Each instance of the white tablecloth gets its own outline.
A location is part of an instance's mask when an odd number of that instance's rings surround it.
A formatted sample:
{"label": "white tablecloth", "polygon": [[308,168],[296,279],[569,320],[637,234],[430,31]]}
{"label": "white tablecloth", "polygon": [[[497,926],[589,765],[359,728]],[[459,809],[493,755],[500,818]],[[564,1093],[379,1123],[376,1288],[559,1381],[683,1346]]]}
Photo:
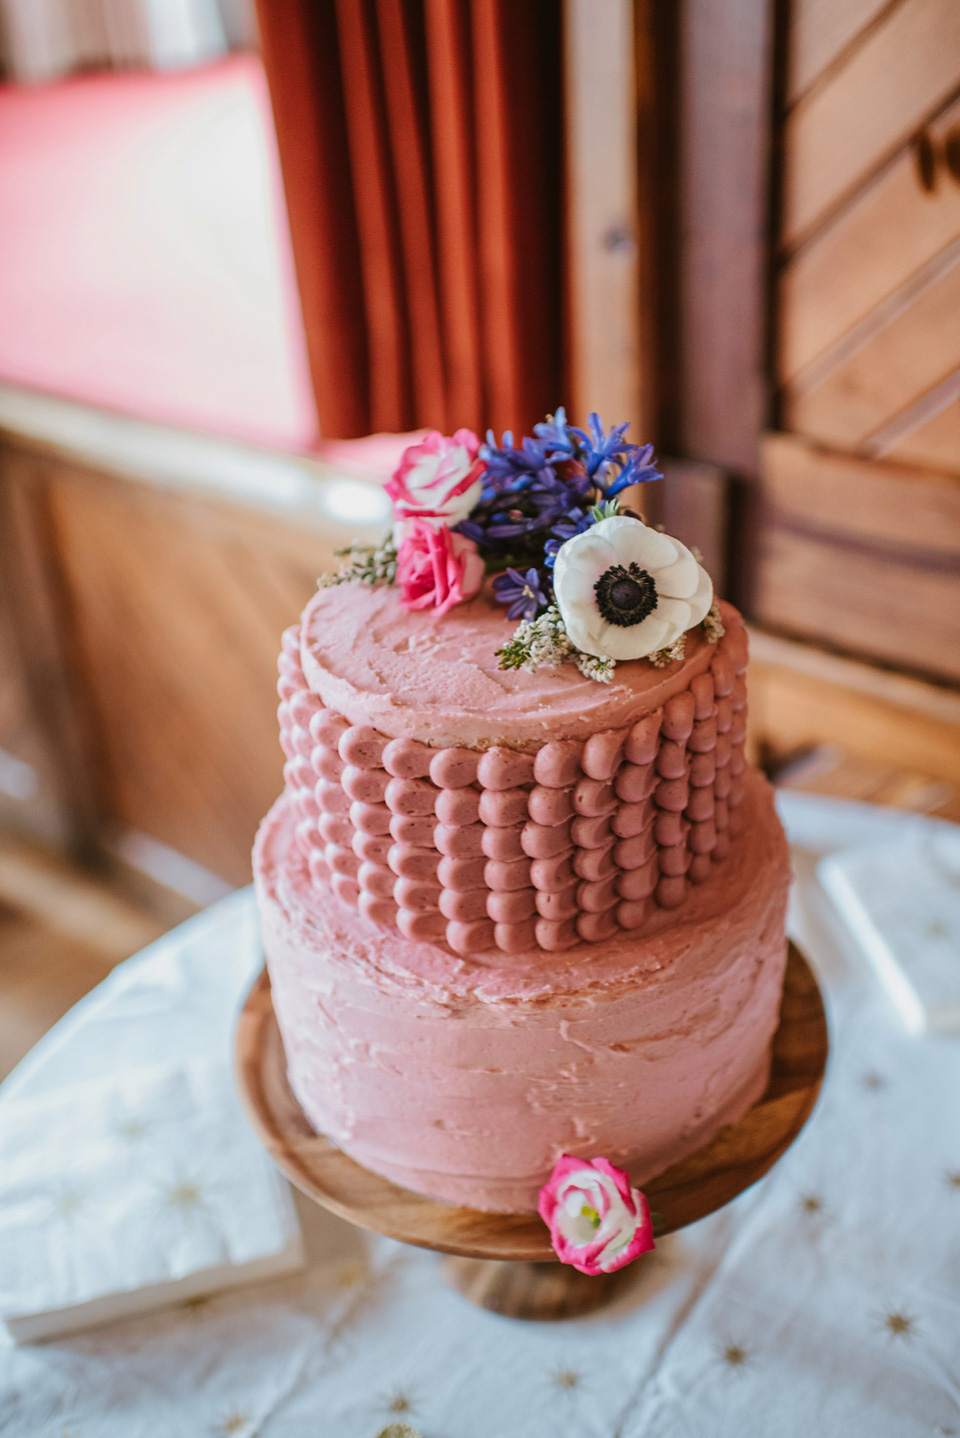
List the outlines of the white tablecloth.
{"label": "white tablecloth", "polygon": [[[391,1422],[405,1422],[428,1438],[787,1438],[910,1438],[914,1435],[960,1435],[960,1040],[909,1036],[867,966],[828,926],[809,853],[796,849],[798,876],[791,927],[819,970],[829,999],[833,1049],[822,1099],[803,1135],[770,1176],[723,1212],[663,1242],[637,1265],[635,1283],[616,1305],[588,1319],[556,1325],[519,1324],[476,1309],[441,1282],[436,1256],[360,1233],[308,1203],[299,1202],[311,1262],[307,1272],[44,1346],[0,1349],[0,1433],[5,1438],[250,1438],[371,1438]],[[228,1064],[236,1005],[260,964],[252,897],[246,890],[216,906],[124,964],[47,1036],[0,1090],[0,1101],[165,1058],[174,1046],[185,1056],[218,1053]],[[782,808],[795,842],[819,850],[897,833],[926,821],[789,795]]]}

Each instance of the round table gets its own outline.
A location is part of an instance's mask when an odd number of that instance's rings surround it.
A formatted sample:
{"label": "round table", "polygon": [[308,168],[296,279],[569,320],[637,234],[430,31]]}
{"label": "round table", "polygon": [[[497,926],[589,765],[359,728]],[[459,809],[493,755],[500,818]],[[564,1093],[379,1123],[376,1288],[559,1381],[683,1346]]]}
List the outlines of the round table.
{"label": "round table", "polygon": [[[766,1178],[722,1211],[658,1243],[611,1306],[587,1318],[546,1326],[517,1324],[475,1307],[439,1280],[437,1256],[358,1230],[306,1201],[298,1202],[310,1263],[304,1273],[33,1348],[0,1345],[0,1428],[5,1438],[244,1438],[372,1438],[391,1422],[405,1422],[428,1438],[536,1438],[554,1430],[572,1438],[674,1438],[678,1433],[893,1438],[960,1433],[960,1105],[960,1043],[951,1038],[910,1038],[862,960],[829,928],[808,853],[799,847],[791,929],[815,966],[831,1012],[831,1059],[819,1104],[800,1138]],[[48,1035],[0,1088],[0,1128],[17,1102],[100,1076],[130,1073],[171,1054],[231,1057],[235,1016],[262,963],[251,894],[241,891],[125,963]],[[924,821],[831,801],[785,796],[783,811],[793,841],[816,850],[923,829]]]}

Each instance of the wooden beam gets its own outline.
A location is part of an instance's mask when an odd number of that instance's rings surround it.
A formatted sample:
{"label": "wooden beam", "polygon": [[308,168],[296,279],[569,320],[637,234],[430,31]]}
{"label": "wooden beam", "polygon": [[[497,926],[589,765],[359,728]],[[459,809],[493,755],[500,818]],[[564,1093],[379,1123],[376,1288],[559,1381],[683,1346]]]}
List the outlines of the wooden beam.
{"label": "wooden beam", "polygon": [[816,449],[793,436],[773,435],[764,443],[763,515],[755,589],[754,617],[766,625],[908,669],[952,680],[960,679],[960,563],[955,548],[960,519],[960,480],[897,466],[857,460]]}
{"label": "wooden beam", "polygon": [[727,580],[727,552],[729,521],[729,477],[716,466],[690,460],[667,458],[663,460],[664,481],[659,516],[668,532],[687,544],[696,546],[717,593],[725,595]]}
{"label": "wooden beam", "polygon": [[115,413],[0,383],[0,442],[6,440],[17,450],[141,483],[158,490],[217,500],[272,517],[281,523],[287,518],[324,536],[332,545],[349,543],[350,539],[379,537],[390,524],[390,508],[381,475],[312,457],[293,455]]}
{"label": "wooden beam", "polygon": [[682,9],[679,68],[674,81],[680,88],[679,154],[681,258],[679,271],[681,358],[678,431],[673,441],[679,453],[716,464],[751,479],[759,472],[759,437],[765,425],[768,400],[766,364],[766,300],[768,257],[770,119],[773,66],[773,6],[750,0],[687,0]]}
{"label": "wooden beam", "polygon": [[[571,330],[569,354],[573,412],[582,418],[595,409],[610,423],[630,418],[634,436],[651,439],[655,403],[649,357],[642,352],[641,313],[652,314],[652,296],[641,292],[650,282],[644,272],[638,203],[637,86],[635,70],[636,38],[633,0],[564,0],[567,198],[567,236]],[[649,0],[640,0],[637,10],[643,13]]]}
{"label": "wooden beam", "polygon": [[902,464],[870,462],[824,450],[793,435],[770,433],[764,437],[764,495],[779,519],[803,523],[850,539],[956,557],[960,530],[960,482],[954,476],[925,471]]}
{"label": "wooden beam", "polygon": [[819,745],[829,745],[880,764],[960,785],[960,693],[842,657],[750,627],[749,719],[754,748],[772,758]]}

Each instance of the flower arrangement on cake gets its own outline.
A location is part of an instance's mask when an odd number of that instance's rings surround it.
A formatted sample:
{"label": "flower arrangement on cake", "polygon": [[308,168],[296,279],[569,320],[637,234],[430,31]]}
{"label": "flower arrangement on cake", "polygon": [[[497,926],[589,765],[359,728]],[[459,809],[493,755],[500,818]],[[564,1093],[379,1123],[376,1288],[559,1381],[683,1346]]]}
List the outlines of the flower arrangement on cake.
{"label": "flower arrangement on cake", "polygon": [[447,437],[434,431],[407,448],[386,486],[395,517],[392,531],[378,547],[350,546],[341,571],[320,581],[322,585],[352,581],[398,585],[404,606],[443,614],[474,596],[491,573],[493,596],[519,626],[496,654],[500,668],[533,670],[572,661],[586,677],[610,683],[617,661],[645,659],[659,668],[683,658],[686,633],[699,624],[714,643],[724,633],[712,585],[695,552],[623,505],[621,496],[633,486],[663,478],[655,464],[652,445],[636,445],[626,440],[627,422],[606,430],[593,412],[585,429],[570,425],[561,407],[516,445],[509,431],[498,445],[491,431],[483,444],[468,428]]}

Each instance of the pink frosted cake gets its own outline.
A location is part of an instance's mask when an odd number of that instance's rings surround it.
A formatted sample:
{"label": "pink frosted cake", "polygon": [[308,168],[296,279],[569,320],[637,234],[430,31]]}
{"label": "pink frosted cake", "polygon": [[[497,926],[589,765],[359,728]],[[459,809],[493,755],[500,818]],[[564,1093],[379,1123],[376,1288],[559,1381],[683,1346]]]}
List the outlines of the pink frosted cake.
{"label": "pink frosted cake", "polygon": [[[737,611],[717,603],[694,555],[619,507],[614,480],[656,478],[647,453],[624,445],[577,485],[599,445],[593,428],[559,455],[545,446],[554,509],[518,484],[498,487],[498,457],[522,452],[433,436],[407,455],[392,488],[398,530],[375,556],[354,554],[344,582],[321,588],[283,642],[279,691],[286,786],[256,840],[255,873],[273,996],[293,1089],[310,1121],[359,1162],[409,1188],[441,1200],[496,1211],[531,1210],[559,1154],[604,1155],[640,1185],[741,1117],[764,1091],[783,982],[788,855],[766,782],[744,762],[746,636]],[[511,564],[491,583],[498,521],[513,520]],[[512,637],[503,606],[521,623]]]}

